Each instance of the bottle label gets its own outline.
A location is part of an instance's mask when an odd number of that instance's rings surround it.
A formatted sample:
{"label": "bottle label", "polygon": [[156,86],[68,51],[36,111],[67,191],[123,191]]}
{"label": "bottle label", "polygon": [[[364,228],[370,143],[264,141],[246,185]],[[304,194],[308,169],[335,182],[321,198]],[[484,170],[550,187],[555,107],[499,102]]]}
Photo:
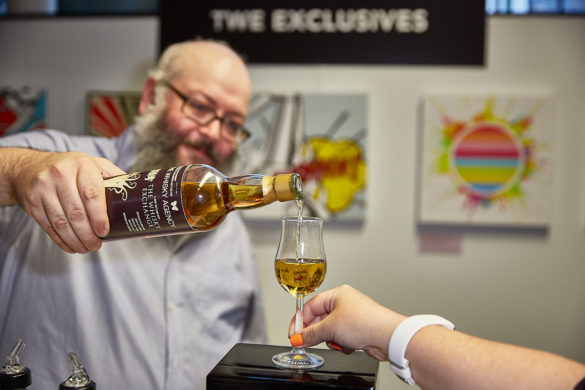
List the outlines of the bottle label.
{"label": "bottle label", "polygon": [[110,240],[124,238],[161,235],[192,231],[183,209],[181,184],[184,172],[187,166],[164,169],[160,169],[118,176],[105,180],[107,205],[110,224],[110,233],[103,240]]}

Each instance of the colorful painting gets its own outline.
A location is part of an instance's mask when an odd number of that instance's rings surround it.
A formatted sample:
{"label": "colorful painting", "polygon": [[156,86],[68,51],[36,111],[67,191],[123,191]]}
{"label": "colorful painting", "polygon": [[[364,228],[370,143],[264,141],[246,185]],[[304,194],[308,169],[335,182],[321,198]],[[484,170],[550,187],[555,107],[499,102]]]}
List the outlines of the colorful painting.
{"label": "colorful painting", "polygon": [[[330,221],[356,223],[362,223],[364,218],[367,167],[366,156],[366,95],[282,94],[265,92],[256,94],[252,100],[246,125],[253,136],[242,145],[242,164],[237,168],[239,172],[273,175],[279,173],[295,172],[301,175],[305,197],[303,216],[318,216]],[[245,215],[254,220],[269,219],[276,220],[282,215],[297,215],[296,204],[286,203],[250,211]]]}
{"label": "colorful painting", "polygon": [[42,89],[27,87],[16,88],[10,87],[0,87],[0,136],[33,130],[42,129],[46,127],[46,92]]}
{"label": "colorful painting", "polygon": [[133,123],[134,119],[138,112],[138,106],[141,94],[140,92],[98,92],[90,91],[87,96],[87,130],[89,134],[103,136],[109,138],[119,136],[127,127]]}
{"label": "colorful painting", "polygon": [[509,226],[546,226],[550,221],[553,120],[553,102],[549,96],[453,96],[429,95],[424,99],[419,208],[419,219],[421,223]]}

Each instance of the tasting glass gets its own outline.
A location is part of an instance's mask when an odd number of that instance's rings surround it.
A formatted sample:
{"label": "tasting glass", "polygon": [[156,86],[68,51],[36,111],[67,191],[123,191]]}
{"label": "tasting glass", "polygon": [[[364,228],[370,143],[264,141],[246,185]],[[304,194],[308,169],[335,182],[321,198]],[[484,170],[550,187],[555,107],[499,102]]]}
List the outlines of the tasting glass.
{"label": "tasting glass", "polygon": [[[326,273],[326,258],[323,244],[322,233],[323,220],[319,218],[311,217],[283,217],[281,235],[277,252],[275,258],[275,271],[277,279],[281,285],[287,292],[296,297],[295,334],[303,330],[303,307],[304,297],[310,294],[320,286]],[[281,353],[273,356],[272,360],[275,365],[282,368],[297,369],[310,369],[319,367],[325,362],[322,357],[313,353],[308,353],[302,348],[293,347],[291,351]]]}

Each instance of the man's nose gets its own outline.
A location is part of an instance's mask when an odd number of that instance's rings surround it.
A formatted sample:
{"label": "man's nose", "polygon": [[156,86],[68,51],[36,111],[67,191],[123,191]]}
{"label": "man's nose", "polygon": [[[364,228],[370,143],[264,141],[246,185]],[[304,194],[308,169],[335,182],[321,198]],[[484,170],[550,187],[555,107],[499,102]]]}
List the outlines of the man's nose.
{"label": "man's nose", "polygon": [[216,139],[220,139],[221,137],[221,132],[222,122],[220,118],[214,118],[212,121],[207,124],[203,126],[200,126],[200,132],[206,135],[207,137]]}

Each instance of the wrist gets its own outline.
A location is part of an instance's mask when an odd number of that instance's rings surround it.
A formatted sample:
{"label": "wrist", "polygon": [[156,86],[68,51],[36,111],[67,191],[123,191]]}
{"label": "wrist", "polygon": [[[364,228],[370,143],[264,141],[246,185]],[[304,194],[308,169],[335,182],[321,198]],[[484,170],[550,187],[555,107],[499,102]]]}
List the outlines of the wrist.
{"label": "wrist", "polygon": [[365,310],[364,313],[379,313],[373,316],[370,316],[360,331],[360,336],[356,341],[355,347],[365,351],[372,357],[379,361],[389,361],[388,348],[391,336],[398,325],[408,317],[395,312],[383,305],[377,305],[369,308],[369,310]]}
{"label": "wrist", "polygon": [[378,336],[375,344],[382,353],[383,353],[384,361],[390,361],[389,350],[389,345],[391,338],[394,333],[396,329],[402,322],[409,317],[394,312],[389,309],[385,308],[387,315],[383,317],[384,321],[380,323],[379,329],[375,329],[375,332],[371,333]]}
{"label": "wrist", "polygon": [[19,199],[18,190],[18,183],[22,182],[22,176],[28,166],[29,166],[36,156],[41,156],[42,152],[26,148],[10,148],[1,149],[0,160],[0,183],[3,189],[0,193],[0,205],[4,206],[9,205],[17,205]]}

